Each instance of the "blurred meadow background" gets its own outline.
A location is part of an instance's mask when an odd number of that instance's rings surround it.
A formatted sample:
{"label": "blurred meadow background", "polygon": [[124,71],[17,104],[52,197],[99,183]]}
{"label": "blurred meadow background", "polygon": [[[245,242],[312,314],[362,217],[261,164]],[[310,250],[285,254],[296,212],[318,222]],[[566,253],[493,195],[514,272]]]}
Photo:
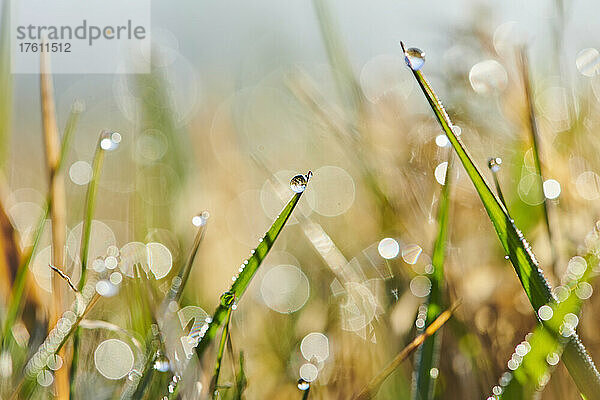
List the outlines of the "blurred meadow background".
{"label": "blurred meadow background", "polygon": [[[185,338],[202,330],[242,265],[292,195],[288,181],[297,174],[313,174],[293,214],[232,313],[215,397],[226,399],[351,399],[423,328],[423,304],[432,292],[432,256],[439,232],[438,209],[447,168],[452,180],[442,285],[444,309],[461,302],[450,320],[438,333],[439,359],[429,371],[436,388],[427,398],[464,399],[492,397],[528,333],[538,324],[527,297],[497,238],[469,177],[458,161],[448,168],[451,147],[405,61],[398,41],[423,49],[426,61],[423,67],[475,161],[491,183],[490,158],[502,158],[496,176],[512,218],[527,237],[551,285],[564,287],[597,233],[600,208],[599,142],[596,132],[600,124],[600,23],[592,1],[423,2],[261,1],[251,2],[152,2],[152,74],[142,75],[51,75],[56,123],[61,136],[72,126],[72,136],[58,176],[64,194],[63,241],[66,250],[60,268],[78,288],[89,185],[103,138],[111,141],[103,156],[90,228],[86,270],[94,303],[57,355],[41,361],[35,359],[52,328],[69,332],[73,322],[64,313],[83,300],[51,269],[55,219],[48,217],[36,244],[38,222],[44,213],[50,173],[39,76],[9,74],[6,29],[2,30],[0,122],[1,173],[0,186],[0,319],[4,327],[0,360],[0,398],[214,398],[212,381],[220,334],[200,359]],[[591,356],[600,358],[596,280],[577,285],[583,304],[577,329]],[[412,354],[382,385],[375,398],[425,398],[411,392],[418,359]],[[556,369],[535,395],[545,399],[578,398],[579,392],[563,363],[547,362]],[[198,242],[199,248],[181,298],[164,319],[163,300]],[[34,244],[16,317],[7,329],[19,269]],[[299,390],[299,377],[310,383],[310,391]]]}

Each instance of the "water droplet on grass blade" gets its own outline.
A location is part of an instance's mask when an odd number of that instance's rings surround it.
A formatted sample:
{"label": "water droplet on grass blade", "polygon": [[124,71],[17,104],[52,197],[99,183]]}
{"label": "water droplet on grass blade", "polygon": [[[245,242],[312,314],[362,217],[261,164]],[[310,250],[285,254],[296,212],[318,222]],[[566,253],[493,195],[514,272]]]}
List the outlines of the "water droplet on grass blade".
{"label": "water droplet on grass blade", "polygon": [[307,383],[304,379],[300,378],[298,381],[297,386],[299,390],[305,391],[309,389],[310,387],[310,385],[308,381]]}
{"label": "water droplet on grass blade", "polygon": [[421,69],[425,62],[425,54],[422,50],[418,48],[412,47],[404,51],[406,65],[407,64],[412,70],[417,71]]}
{"label": "water droplet on grass blade", "polygon": [[310,170],[306,175],[300,174],[297,175],[293,177],[290,181],[290,187],[293,192],[298,193],[303,193],[306,188],[308,181],[312,176],[312,172]]}
{"label": "water droplet on grass blade", "polygon": [[500,169],[502,163],[502,159],[498,157],[494,157],[496,158],[490,158],[488,161],[488,168],[493,172],[498,172]]}
{"label": "water droplet on grass blade", "polygon": [[234,305],[235,301],[235,294],[231,291],[226,291],[221,295],[220,299],[221,305],[222,305],[227,308],[231,308]]}
{"label": "water droplet on grass blade", "polygon": [[203,211],[203,212],[199,214],[192,217],[192,224],[197,227],[199,227],[205,225],[207,220],[208,219],[210,215],[208,211]]}
{"label": "water droplet on grass blade", "polygon": [[557,364],[560,360],[560,358],[558,354],[554,352],[553,353],[549,353],[546,357],[546,361],[548,364],[553,366]]}
{"label": "water droplet on grass blade", "polygon": [[165,372],[169,371],[170,367],[170,363],[168,359],[162,352],[158,351],[155,358],[153,366],[154,369],[160,372]]}
{"label": "water droplet on grass blade", "polygon": [[100,140],[100,147],[104,150],[111,151],[117,149],[122,138],[120,134],[121,133],[109,131],[104,131]]}

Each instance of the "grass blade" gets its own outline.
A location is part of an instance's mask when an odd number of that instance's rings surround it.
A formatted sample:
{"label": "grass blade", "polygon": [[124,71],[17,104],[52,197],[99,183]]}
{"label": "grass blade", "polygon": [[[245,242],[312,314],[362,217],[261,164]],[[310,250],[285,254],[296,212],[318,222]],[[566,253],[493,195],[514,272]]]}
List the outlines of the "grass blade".
{"label": "grass blade", "polygon": [[[239,301],[262,262],[269,252],[301,197],[303,192],[294,194],[282,211],[260,241],[259,245],[251,252],[251,256],[243,263],[242,270],[237,277],[234,277],[235,280],[229,291]],[[219,327],[225,321],[229,308],[221,303],[216,309],[205,333],[196,348],[197,355],[200,358],[216,334]],[[306,177],[307,182],[313,174],[309,171]]]}
{"label": "grass blade", "polygon": [[403,349],[397,354],[395,358],[374,377],[371,380],[353,400],[367,400],[371,399],[375,396],[381,385],[390,374],[395,371],[398,366],[429,337],[432,335],[446,323],[451,316],[455,306],[451,309],[443,312],[427,327],[423,333],[419,335]]}
{"label": "grass blade", "polygon": [[513,369],[512,376],[508,383],[500,381],[502,390],[498,398],[505,400],[516,400],[532,398],[534,394],[542,389],[549,381],[552,370],[559,360],[571,335],[576,335],[574,320],[578,322],[577,316],[581,310],[582,300],[578,296],[577,285],[583,282],[587,283],[591,274],[591,265],[597,265],[598,259],[590,254],[586,259],[588,267],[580,280],[575,279],[570,284],[570,293],[566,299],[559,303],[555,303],[544,311],[549,314],[552,309],[550,318],[545,317],[526,341],[528,345],[524,345],[521,351],[529,349],[520,362],[516,368],[514,364],[518,362],[519,358],[514,356],[511,360]]}
{"label": "grass blade", "polygon": [[[530,301],[536,313],[541,306],[554,302],[555,299],[531,248],[499,199],[492,191],[459,137],[454,134],[451,121],[442,104],[421,71],[412,67],[407,51],[402,43],[402,47],[408,65],[422,90],[434,113],[474,185],[477,192],[492,223],[503,248],[513,266]],[[567,343],[563,357],[566,366],[581,393],[589,399],[600,399],[600,375],[590,356],[577,336],[573,335]]]}
{"label": "grass blade", "polygon": [[[426,302],[427,312],[424,326],[429,326],[440,314],[444,306],[444,262],[448,232],[448,226],[450,202],[450,195],[452,167],[452,152],[448,158],[448,164],[444,183],[441,192],[438,209],[438,233],[435,242],[432,257],[433,272],[429,276],[431,283],[431,290]],[[417,351],[415,367],[415,384],[413,390],[413,399],[423,400],[432,398],[434,391],[435,380],[431,375],[431,369],[437,367],[439,356],[440,338],[438,334],[434,333],[424,341]]]}
{"label": "grass blade", "polygon": [[220,340],[216,359],[214,372],[209,389],[209,393],[212,397],[213,400],[219,399],[218,385],[218,381],[222,364],[222,360],[229,333],[229,329],[235,298],[229,293],[225,293],[221,299],[222,304],[228,308],[226,317],[222,332],[221,340]]}
{"label": "grass blade", "polygon": [[[80,279],[78,285],[78,290],[82,291],[86,283],[88,258],[92,223],[95,210],[97,188],[99,181],[106,151],[113,150],[117,147],[121,140],[120,134],[110,131],[103,131],[99,136],[94,155],[92,166],[92,175],[87,190],[85,202],[80,249],[81,273]],[[75,381],[79,352],[80,332],[78,328],[74,333],[72,359],[70,369],[71,373],[70,378],[70,396],[74,397]]]}

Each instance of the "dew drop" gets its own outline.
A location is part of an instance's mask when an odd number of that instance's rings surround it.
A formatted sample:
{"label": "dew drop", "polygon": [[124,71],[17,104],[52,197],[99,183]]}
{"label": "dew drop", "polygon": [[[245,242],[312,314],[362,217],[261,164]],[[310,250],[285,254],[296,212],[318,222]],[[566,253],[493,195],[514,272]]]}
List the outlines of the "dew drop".
{"label": "dew drop", "polygon": [[405,50],[405,62],[412,70],[417,71],[421,69],[425,62],[425,53],[421,49],[413,47]]}
{"label": "dew drop", "polygon": [[499,171],[502,163],[502,159],[498,157],[494,157],[496,158],[490,158],[488,161],[488,166],[491,171],[494,172],[494,173]]}
{"label": "dew drop", "polygon": [[203,212],[192,217],[192,224],[197,227],[199,227],[205,225],[207,220],[208,219],[210,215],[208,211],[203,211]]}
{"label": "dew drop", "polygon": [[309,382],[305,381],[304,379],[300,378],[298,381],[297,386],[299,390],[305,391],[309,389],[310,387],[310,386]]}
{"label": "dew drop", "polygon": [[436,369],[435,367],[430,369],[430,374],[431,378],[436,379],[437,379],[439,375],[439,371],[437,367]]}
{"label": "dew drop", "polygon": [[226,308],[230,308],[234,305],[235,301],[235,294],[231,291],[226,291],[221,295],[220,300],[222,306]]}
{"label": "dew drop", "polygon": [[103,131],[100,141],[100,146],[103,150],[110,151],[117,149],[122,138],[120,134],[121,133],[109,131]]}
{"label": "dew drop", "polygon": [[165,372],[169,371],[170,367],[170,363],[168,359],[165,355],[162,354],[162,352],[158,351],[155,358],[153,366],[154,369],[160,372]]}
{"label": "dew drop", "polygon": [[559,355],[557,353],[553,352],[554,353],[549,353],[546,357],[546,362],[550,365],[552,366],[557,365],[560,359]]}
{"label": "dew drop", "polygon": [[308,180],[306,176],[301,174],[294,176],[290,181],[290,187],[293,192],[297,193],[301,193],[305,190]]}

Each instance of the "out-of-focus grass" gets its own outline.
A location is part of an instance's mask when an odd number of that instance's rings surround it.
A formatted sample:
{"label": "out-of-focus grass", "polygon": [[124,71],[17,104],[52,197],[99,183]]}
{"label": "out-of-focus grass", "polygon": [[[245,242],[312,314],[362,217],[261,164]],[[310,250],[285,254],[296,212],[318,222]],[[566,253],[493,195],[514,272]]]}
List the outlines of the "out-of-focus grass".
{"label": "out-of-focus grass", "polygon": [[[434,270],[430,272],[431,288],[425,305],[427,309],[425,318],[420,317],[422,325],[421,330],[430,325],[441,313],[447,300],[445,291],[444,262],[449,236],[450,194],[453,169],[453,157],[451,152],[448,158],[442,189],[438,202],[437,218],[438,232],[434,244],[431,265]],[[419,348],[416,356],[413,395],[413,399],[425,399],[432,398],[435,388],[435,372],[432,377],[432,371],[438,371],[440,344],[439,333],[435,332],[431,336],[426,338]]]}

